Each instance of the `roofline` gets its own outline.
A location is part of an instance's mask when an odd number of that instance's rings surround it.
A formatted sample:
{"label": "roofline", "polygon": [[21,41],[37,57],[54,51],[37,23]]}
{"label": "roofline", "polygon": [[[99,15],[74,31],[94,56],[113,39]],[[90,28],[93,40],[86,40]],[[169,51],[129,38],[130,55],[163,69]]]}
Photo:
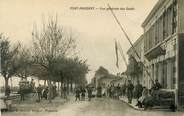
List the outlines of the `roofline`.
{"label": "roofline", "polygon": [[164,2],[167,0],[159,0],[156,4],[152,9],[151,11],[144,21],[141,26],[144,27],[145,27],[153,16],[158,10],[159,8],[163,3]]}

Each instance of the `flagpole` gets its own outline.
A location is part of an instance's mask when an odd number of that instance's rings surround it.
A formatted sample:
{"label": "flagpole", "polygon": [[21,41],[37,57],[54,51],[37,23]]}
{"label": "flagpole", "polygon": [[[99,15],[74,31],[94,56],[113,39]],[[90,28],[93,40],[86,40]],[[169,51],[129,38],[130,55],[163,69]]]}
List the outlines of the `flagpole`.
{"label": "flagpole", "polygon": [[119,70],[118,60],[119,62],[118,53],[118,47],[117,42],[114,38],[115,42],[115,46],[116,58],[116,65]]}
{"label": "flagpole", "polygon": [[[141,60],[141,58],[135,49],[132,42],[131,41],[129,37],[122,26],[120,22],[113,11],[110,5],[108,4],[107,4],[112,14],[115,19],[121,30],[124,34],[127,39],[131,45],[133,50],[138,58],[139,59]],[[147,74],[151,80],[151,81],[154,85],[154,81],[151,77],[150,74],[147,69],[145,65],[144,65],[142,61],[141,63],[143,66]]]}
{"label": "flagpole", "polygon": [[124,61],[126,66],[128,67],[128,64],[126,60],[125,56],[123,52],[123,50],[119,42],[118,41],[118,46],[120,50],[121,55]]}

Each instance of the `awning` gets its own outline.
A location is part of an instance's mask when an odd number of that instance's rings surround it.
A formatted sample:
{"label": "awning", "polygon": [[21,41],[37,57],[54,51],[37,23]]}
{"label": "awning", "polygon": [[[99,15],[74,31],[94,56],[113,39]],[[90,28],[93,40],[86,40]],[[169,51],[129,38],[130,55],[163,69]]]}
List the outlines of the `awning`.
{"label": "awning", "polygon": [[159,56],[164,55],[166,54],[166,50],[165,50],[160,46],[158,46],[152,49],[147,52],[146,52],[145,56],[149,61]]}

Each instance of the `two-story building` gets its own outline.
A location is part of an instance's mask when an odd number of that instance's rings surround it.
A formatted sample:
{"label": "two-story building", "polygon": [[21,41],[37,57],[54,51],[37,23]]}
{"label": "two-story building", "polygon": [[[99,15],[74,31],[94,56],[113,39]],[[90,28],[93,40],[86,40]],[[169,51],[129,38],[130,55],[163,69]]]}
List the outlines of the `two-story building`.
{"label": "two-story building", "polygon": [[[144,63],[146,67],[145,66],[144,73],[144,80],[146,84],[149,89],[152,85],[152,83],[150,78],[154,79],[152,80],[158,79],[164,89],[167,89],[175,91],[176,95],[175,100],[176,104],[180,106],[184,105],[184,50],[184,36],[184,0],[159,0],[143,23],[142,26],[144,30]],[[147,69],[148,71],[150,75],[149,75],[145,72]]]}

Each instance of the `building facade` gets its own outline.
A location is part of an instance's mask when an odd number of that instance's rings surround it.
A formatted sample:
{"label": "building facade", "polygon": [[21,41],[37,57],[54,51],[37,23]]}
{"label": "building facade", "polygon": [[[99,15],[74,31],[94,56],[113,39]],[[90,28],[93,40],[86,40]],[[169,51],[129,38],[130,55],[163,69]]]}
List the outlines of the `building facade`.
{"label": "building facade", "polygon": [[114,75],[109,74],[111,75],[101,77],[101,78],[97,80],[98,83],[97,88],[99,86],[103,87],[107,87],[110,86],[112,80],[116,79],[116,76]]}
{"label": "building facade", "polygon": [[175,102],[177,106],[184,106],[184,12],[184,0],[159,0],[145,20],[142,25],[144,32],[141,36],[133,45],[128,51],[127,53],[129,57],[129,62],[127,71],[129,76],[135,85],[135,81],[139,80],[142,84],[150,89],[153,83],[156,78],[162,86],[163,89],[175,92]]}
{"label": "building facade", "polygon": [[127,52],[128,56],[128,65],[127,72],[130,80],[132,80],[132,83],[135,84],[136,84],[138,80],[139,82],[140,80],[141,84],[145,85],[145,83],[143,77],[143,70],[144,54],[144,35],[141,35],[139,39],[138,37],[138,40],[133,44],[133,48],[132,46]]}
{"label": "building facade", "polygon": [[110,84],[115,86],[120,85],[121,86],[126,83],[127,83],[128,79],[127,81],[128,77],[127,79],[127,73],[126,75],[124,71],[123,73],[121,73],[114,79],[110,82]]}
{"label": "building facade", "polygon": [[100,86],[103,87],[101,86],[105,87],[110,86],[112,80],[116,79],[117,76],[116,76],[112,74],[107,74],[109,75],[95,75],[93,79],[92,77],[91,84],[92,86],[96,88]]}
{"label": "building facade", "polygon": [[[145,85],[149,88],[153,85],[152,80],[158,79],[158,80],[161,84],[163,88],[168,90],[175,91],[176,96],[175,97],[175,101],[178,106],[180,106],[184,105],[184,90],[183,92],[184,86],[184,60],[183,62],[184,57],[183,56],[184,54],[182,50],[184,45],[184,6],[184,0],[159,0],[143,23],[142,26],[144,30],[144,62],[145,66],[143,75],[145,83]],[[150,73],[148,74],[147,72],[146,74],[146,70]]]}

